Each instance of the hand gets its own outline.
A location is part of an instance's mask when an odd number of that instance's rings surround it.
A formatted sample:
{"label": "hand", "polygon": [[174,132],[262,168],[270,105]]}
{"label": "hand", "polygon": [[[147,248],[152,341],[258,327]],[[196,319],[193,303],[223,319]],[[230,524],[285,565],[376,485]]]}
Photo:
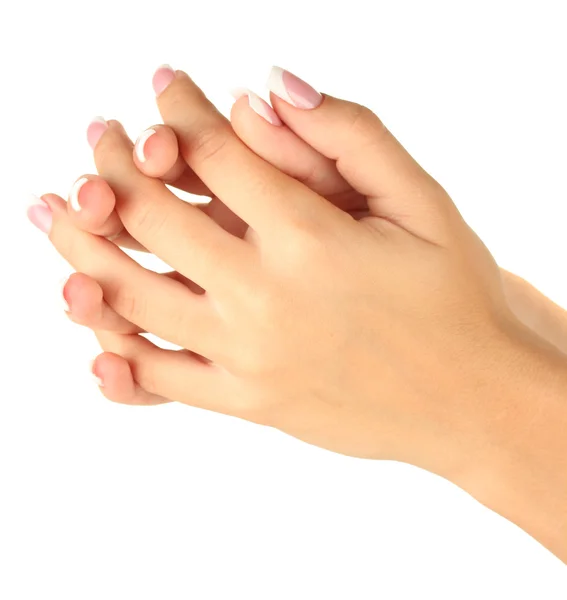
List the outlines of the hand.
{"label": "hand", "polygon": [[[497,267],[485,247],[463,221],[444,190],[417,165],[368,109],[327,96],[317,110],[303,111],[285,106],[286,120],[308,121],[309,143],[325,155],[337,158],[340,172],[367,199],[371,215],[358,221],[251,153],[231,131],[221,125],[207,101],[187,76],[180,72],[158,100],[164,121],[176,130],[184,160],[217,196],[251,228],[242,240],[227,233],[202,212],[176,199],[158,182],[142,176],[131,161],[131,145],[117,123],[111,123],[95,152],[98,168],[117,194],[117,213],[134,238],[207,291],[197,295],[178,282],[142,269],[110,242],[72,227],[62,198],[44,196],[48,207],[35,207],[55,246],[76,268],[99,280],[108,304],[130,322],[208,358],[201,362],[188,352],[164,351],[140,337],[98,333],[103,347],[127,359],[136,381],[152,393],[273,426],[308,442],[350,455],[406,461],[440,474],[461,485],[466,479],[482,502],[489,496],[502,511],[502,491],[512,497],[516,522],[525,520],[525,504],[538,507],[538,517],[529,516],[526,530],[537,529],[548,545],[565,550],[562,534],[565,530],[563,470],[550,468],[550,459],[560,455],[565,414],[558,400],[565,388],[564,356],[534,336],[513,317],[506,304]],[[545,432],[528,446],[514,432],[522,430],[539,431],[538,423],[545,423]],[[514,468],[517,457],[531,461],[529,470]],[[542,494],[538,474],[545,471],[546,494]]]}
{"label": "hand", "polygon": [[[305,130],[319,133],[319,140],[308,140],[318,151],[339,157],[338,165],[353,186],[367,197],[371,215],[357,222],[296,181],[278,171],[253,154],[213,112],[188,77],[181,72],[159,101],[164,121],[175,126],[185,161],[213,192],[251,227],[242,240],[228,234],[200,211],[177,200],[160,183],[140,175],[132,161],[132,149],[120,125],[111,123],[95,154],[98,167],[118,196],[118,214],[135,238],[207,292],[197,295],[171,279],[142,270],[104,240],[73,231],[55,199],[51,239],[65,256],[83,267],[79,269],[98,279],[108,303],[131,322],[212,361],[204,365],[192,356],[151,349],[157,360],[144,364],[142,350],[149,347],[137,337],[128,337],[128,344],[140,351],[136,380],[154,394],[273,424],[293,433],[294,426],[271,421],[298,389],[304,388],[301,410],[323,412],[317,418],[344,418],[341,399],[358,391],[360,407],[373,407],[377,390],[358,372],[363,365],[386,364],[381,383],[383,402],[395,402],[402,414],[408,414],[406,403],[418,401],[440,407],[448,400],[434,384],[435,394],[429,393],[431,374],[418,366],[431,360],[420,356],[419,342],[438,360],[432,340],[439,340],[444,348],[454,344],[453,328],[472,330],[475,336],[491,334],[501,343],[504,338],[500,330],[511,327],[497,270],[488,252],[460,217],[444,190],[411,159],[373,114],[362,107],[328,97],[316,111],[294,111],[280,106],[280,112],[311,123]],[[335,450],[362,456],[377,456],[384,443],[372,427],[369,433],[338,442]],[[267,324],[289,322],[289,328],[266,335]],[[202,386],[200,393],[186,391],[191,377]],[[416,381],[408,386],[406,369],[413,365]],[[342,348],[349,348],[348,368],[339,357]],[[109,273],[110,255],[116,256],[116,274]],[[333,409],[321,407],[315,398],[321,396]],[[310,419],[292,415],[303,427]],[[144,372],[151,373],[150,385],[144,385]],[[425,319],[426,314],[442,312],[443,316]],[[458,343],[470,347],[470,336]],[[324,436],[337,436],[332,428]],[[407,342],[394,352],[406,335]],[[227,406],[224,396],[234,398]],[[335,381],[339,372],[344,382]]]}
{"label": "hand", "polygon": [[[367,199],[355,190],[339,173],[335,162],[317,151],[300,137],[302,123],[290,123],[296,132],[285,125],[276,110],[285,104],[276,96],[272,96],[275,110],[250,90],[236,90],[237,99],[231,113],[231,124],[236,134],[250,149],[280,170],[296,179],[357,219],[368,215]],[[177,137],[171,128],[163,125],[155,125],[140,134],[134,147],[133,160],[142,173],[157,178],[183,191],[212,198],[208,205],[199,205],[202,210],[228,231],[240,237],[246,233],[247,225],[214,196],[179,155]],[[115,202],[113,192],[103,179],[87,176],[79,178],[73,189],[74,202],[68,203],[70,217],[77,226],[87,231],[108,236],[120,246],[144,250],[125,230],[114,208]],[[567,353],[567,316],[565,312],[522,279],[501,269],[505,294],[512,311],[525,325]],[[102,292],[95,281],[87,282],[86,276],[72,276],[72,281],[64,288],[68,303],[74,307],[68,314],[77,323],[91,328],[127,333],[139,333],[139,328],[117,317],[115,313],[102,303]],[[89,141],[94,148],[105,128],[100,121],[89,128]],[[167,275],[192,286],[190,282],[174,272]],[[128,397],[128,403],[136,402],[140,399]],[[124,387],[129,388],[133,386],[124,382]],[[129,377],[127,368],[121,370]]]}

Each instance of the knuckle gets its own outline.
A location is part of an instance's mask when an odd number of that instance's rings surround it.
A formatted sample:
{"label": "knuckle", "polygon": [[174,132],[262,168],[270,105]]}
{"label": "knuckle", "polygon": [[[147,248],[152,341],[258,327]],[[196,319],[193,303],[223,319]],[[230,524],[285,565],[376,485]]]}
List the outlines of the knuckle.
{"label": "knuckle", "polygon": [[128,224],[135,236],[145,237],[144,238],[157,236],[164,232],[168,217],[168,211],[159,208],[155,201],[148,197],[144,200],[138,201],[130,216]]}
{"label": "knuckle", "polygon": [[145,317],[147,313],[147,303],[143,294],[135,294],[132,289],[129,291],[130,286],[120,284],[113,290],[109,303],[121,316],[135,324],[141,326],[145,321]]}
{"label": "knuckle", "polygon": [[194,134],[185,146],[183,154],[186,162],[192,159],[196,159],[202,162],[208,161],[213,158],[218,156],[226,146],[231,136],[224,125],[218,125],[211,125],[202,128]]}
{"label": "knuckle", "polygon": [[318,261],[320,258],[328,253],[326,246],[326,238],[323,231],[319,231],[317,225],[306,223],[295,224],[293,235],[289,239],[282,254],[282,257],[290,268],[296,269],[300,268],[305,269],[308,265]]}
{"label": "knuckle", "polygon": [[373,111],[367,107],[358,103],[349,103],[349,109],[347,113],[347,124],[351,131],[357,134],[366,133],[371,129],[375,133],[387,133],[387,129],[383,123]]}

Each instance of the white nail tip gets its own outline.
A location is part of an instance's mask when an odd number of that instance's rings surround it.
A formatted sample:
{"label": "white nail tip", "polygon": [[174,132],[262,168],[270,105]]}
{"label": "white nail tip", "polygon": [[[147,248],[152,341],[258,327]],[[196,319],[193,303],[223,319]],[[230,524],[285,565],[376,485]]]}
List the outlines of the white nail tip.
{"label": "white nail tip", "polygon": [[245,95],[247,96],[249,105],[252,110],[270,123],[275,124],[272,116],[266,106],[262,98],[249,89],[245,88],[237,88],[239,87],[231,89],[230,92],[236,100]]}
{"label": "white nail tip", "polygon": [[143,163],[147,160],[144,152],[144,148],[147,141],[151,136],[158,132],[154,129],[149,129],[144,131],[140,136],[136,142],[135,146],[135,150],[136,156],[139,162]]}
{"label": "white nail tip", "polygon": [[99,387],[103,387],[103,383],[101,379],[93,373],[94,360],[91,360],[89,364],[89,370],[92,378]]}
{"label": "white nail tip", "polygon": [[171,71],[174,72],[174,70],[171,65],[167,64],[161,64],[156,70],[166,69]]}
{"label": "white nail tip", "polygon": [[65,298],[63,293],[64,289],[65,286],[70,277],[70,275],[60,280],[59,285],[60,292],[60,296],[63,308],[65,312],[70,312],[70,308]]}
{"label": "white nail tip", "polygon": [[91,124],[95,123],[99,123],[105,125],[107,125],[107,121],[101,116],[96,116],[91,120]]}
{"label": "white nail tip", "polygon": [[75,182],[69,194],[69,201],[72,209],[77,212],[81,211],[81,207],[79,203],[78,196],[79,192],[83,185],[89,181],[87,178],[83,177]]}
{"label": "white nail tip", "polygon": [[283,76],[284,70],[277,66],[273,66],[268,79],[267,86],[270,91],[290,104],[295,105],[295,104],[289,95],[283,81]]}

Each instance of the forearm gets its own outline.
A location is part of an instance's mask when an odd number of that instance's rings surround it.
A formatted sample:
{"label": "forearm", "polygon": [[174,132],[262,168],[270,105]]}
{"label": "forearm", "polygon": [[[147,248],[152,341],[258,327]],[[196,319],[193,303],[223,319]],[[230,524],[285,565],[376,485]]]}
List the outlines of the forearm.
{"label": "forearm", "polygon": [[528,282],[516,275],[501,268],[502,278],[507,299],[514,313],[522,322],[539,335],[557,347],[567,354],[567,311],[548,298]]}
{"label": "forearm", "polygon": [[540,542],[567,564],[567,357],[526,331],[524,341],[514,343],[512,369],[502,368],[502,382],[490,404],[499,408],[492,413],[486,428],[486,443],[475,468],[463,475],[463,480],[455,482],[482,503],[516,524]]}

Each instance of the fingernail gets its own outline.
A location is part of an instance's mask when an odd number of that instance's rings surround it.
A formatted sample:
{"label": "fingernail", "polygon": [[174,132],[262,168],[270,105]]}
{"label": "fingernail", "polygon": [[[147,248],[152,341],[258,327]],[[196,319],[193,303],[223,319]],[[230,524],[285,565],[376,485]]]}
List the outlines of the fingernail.
{"label": "fingernail", "polygon": [[140,135],[135,144],[135,151],[137,159],[143,164],[147,159],[144,151],[145,145],[148,139],[158,131],[151,128],[146,130]]}
{"label": "fingernail", "polygon": [[63,308],[65,312],[70,312],[70,308],[67,297],[66,298],[65,291],[65,287],[70,277],[70,275],[60,280],[59,284],[60,288],[61,299]]}
{"label": "fingernail", "polygon": [[52,223],[52,212],[47,203],[39,197],[33,195],[30,199],[27,209],[27,216],[31,223],[43,232],[49,235]]}
{"label": "fingernail", "polygon": [[79,193],[84,184],[89,181],[85,176],[76,181],[72,187],[69,196],[69,201],[72,209],[78,212],[82,208],[80,204],[79,197]]}
{"label": "fingernail", "polygon": [[102,136],[104,132],[108,129],[108,124],[103,117],[97,116],[92,120],[87,129],[87,139],[90,147],[94,150],[98,142]]}
{"label": "fingernail", "polygon": [[250,108],[269,123],[276,126],[281,126],[282,122],[275,111],[269,104],[256,94],[250,90],[245,88],[235,88],[230,91],[236,100],[245,95],[247,95]]}
{"label": "fingernail", "polygon": [[155,94],[158,96],[166,89],[175,78],[175,72],[170,65],[164,64],[159,67],[156,71],[153,76],[152,83]]}
{"label": "fingernail", "polygon": [[104,385],[102,378],[97,374],[96,369],[96,359],[90,361],[89,368],[90,366],[90,372],[95,382],[99,387],[103,387]]}
{"label": "fingernail", "polygon": [[313,109],[320,105],[322,101],[322,95],[311,86],[301,79],[289,72],[277,66],[273,66],[268,81],[267,86],[271,92],[287,102],[298,108],[305,109]]}

